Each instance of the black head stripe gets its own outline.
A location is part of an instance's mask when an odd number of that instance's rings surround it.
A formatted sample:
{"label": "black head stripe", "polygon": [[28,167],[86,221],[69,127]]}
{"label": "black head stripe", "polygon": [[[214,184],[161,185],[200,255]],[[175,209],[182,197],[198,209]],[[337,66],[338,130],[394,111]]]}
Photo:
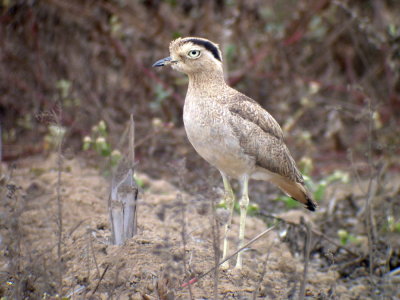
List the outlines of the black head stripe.
{"label": "black head stripe", "polygon": [[194,44],[202,46],[212,53],[215,58],[220,61],[222,61],[217,47],[212,43],[208,41],[199,39],[190,39],[186,41],[188,41],[192,42]]}

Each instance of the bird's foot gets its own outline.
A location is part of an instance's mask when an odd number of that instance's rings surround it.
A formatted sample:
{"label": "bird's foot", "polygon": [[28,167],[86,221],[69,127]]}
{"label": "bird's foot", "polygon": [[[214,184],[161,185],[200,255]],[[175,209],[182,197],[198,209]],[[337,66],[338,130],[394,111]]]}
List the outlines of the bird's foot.
{"label": "bird's foot", "polygon": [[220,265],[220,269],[223,270],[228,270],[229,268],[229,261],[226,261]]}
{"label": "bird's foot", "polygon": [[237,270],[241,270],[243,266],[242,267],[242,262],[238,263],[240,262],[237,262],[234,269]]}
{"label": "bird's foot", "polygon": [[243,259],[242,257],[242,253],[239,252],[238,255],[235,267],[236,270],[241,270],[243,265],[242,263]]}

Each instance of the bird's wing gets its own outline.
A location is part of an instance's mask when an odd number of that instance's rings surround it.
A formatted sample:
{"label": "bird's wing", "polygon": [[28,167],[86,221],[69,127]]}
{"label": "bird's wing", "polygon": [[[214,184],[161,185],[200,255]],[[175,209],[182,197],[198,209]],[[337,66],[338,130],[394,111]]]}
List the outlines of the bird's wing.
{"label": "bird's wing", "polygon": [[273,136],[278,139],[283,140],[283,133],[281,128],[277,121],[264,109],[254,100],[240,93],[238,93],[235,97],[234,101],[231,101],[227,104],[231,113],[237,115],[246,120],[255,124],[261,128],[264,132],[269,134]]}
{"label": "bird's wing", "polygon": [[264,168],[271,172],[276,173],[293,181],[303,184],[304,180],[295,163],[289,151],[284,142],[282,129],[274,118],[254,100],[242,94],[238,93],[233,100],[226,104],[233,117],[231,120],[231,125],[243,148],[247,154],[255,158],[257,166]]}

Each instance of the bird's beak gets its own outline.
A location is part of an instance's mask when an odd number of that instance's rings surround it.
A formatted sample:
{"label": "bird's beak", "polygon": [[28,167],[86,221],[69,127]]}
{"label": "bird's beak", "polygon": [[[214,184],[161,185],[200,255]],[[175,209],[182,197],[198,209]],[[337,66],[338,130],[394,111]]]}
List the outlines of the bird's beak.
{"label": "bird's beak", "polygon": [[168,57],[161,59],[155,62],[152,66],[153,67],[160,67],[168,65],[172,63],[172,61],[171,57]]}

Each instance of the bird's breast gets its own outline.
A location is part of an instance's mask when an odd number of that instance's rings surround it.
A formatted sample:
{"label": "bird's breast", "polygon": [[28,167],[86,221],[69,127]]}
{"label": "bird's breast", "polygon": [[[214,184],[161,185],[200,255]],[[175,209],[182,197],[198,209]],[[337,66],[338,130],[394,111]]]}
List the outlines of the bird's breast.
{"label": "bird's breast", "polygon": [[253,169],[255,164],[253,158],[246,155],[240,145],[238,138],[236,137],[230,124],[231,115],[228,109],[219,103],[213,100],[205,101],[200,100],[192,101],[194,99],[186,99],[184,109],[183,119],[187,135],[189,140],[195,149],[203,158],[223,172],[232,177],[237,178],[241,176],[245,173],[249,173]]}

